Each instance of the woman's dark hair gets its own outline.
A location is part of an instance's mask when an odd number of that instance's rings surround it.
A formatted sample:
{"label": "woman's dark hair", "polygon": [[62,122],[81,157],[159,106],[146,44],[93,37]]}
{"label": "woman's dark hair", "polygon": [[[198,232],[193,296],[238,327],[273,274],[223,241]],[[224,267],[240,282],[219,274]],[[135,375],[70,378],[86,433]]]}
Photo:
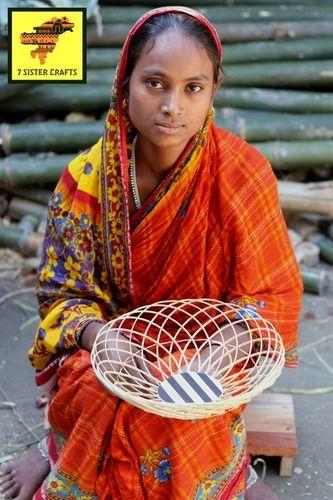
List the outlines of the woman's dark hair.
{"label": "woman's dark hair", "polygon": [[127,66],[126,71],[126,76],[123,82],[124,89],[127,89],[130,78],[136,64],[148,42],[154,42],[161,33],[168,30],[180,30],[185,35],[193,37],[199,41],[206,50],[208,55],[212,62],[213,66],[213,73],[214,83],[216,83],[221,72],[220,57],[214,40],[209,30],[199,21],[190,15],[182,13],[166,13],[166,14],[154,16],[143,25],[133,36],[129,45]]}

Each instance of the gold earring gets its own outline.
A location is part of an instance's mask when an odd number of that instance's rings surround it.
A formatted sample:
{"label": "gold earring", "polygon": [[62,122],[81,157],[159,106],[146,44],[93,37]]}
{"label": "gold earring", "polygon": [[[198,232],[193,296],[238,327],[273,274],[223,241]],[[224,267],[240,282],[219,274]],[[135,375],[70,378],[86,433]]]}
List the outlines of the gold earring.
{"label": "gold earring", "polygon": [[124,98],[122,102],[122,106],[125,111],[128,107],[128,102],[127,98]]}

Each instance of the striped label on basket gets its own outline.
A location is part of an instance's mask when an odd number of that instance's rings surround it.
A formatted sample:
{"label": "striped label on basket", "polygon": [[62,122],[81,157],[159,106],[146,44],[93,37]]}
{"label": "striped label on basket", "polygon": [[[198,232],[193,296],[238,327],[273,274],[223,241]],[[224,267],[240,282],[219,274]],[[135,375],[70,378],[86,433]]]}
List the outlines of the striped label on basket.
{"label": "striped label on basket", "polygon": [[223,393],[222,387],[219,381],[213,377],[205,373],[195,372],[186,372],[173,375],[161,383],[158,389],[158,395],[164,402],[173,403],[207,403],[217,401]]}

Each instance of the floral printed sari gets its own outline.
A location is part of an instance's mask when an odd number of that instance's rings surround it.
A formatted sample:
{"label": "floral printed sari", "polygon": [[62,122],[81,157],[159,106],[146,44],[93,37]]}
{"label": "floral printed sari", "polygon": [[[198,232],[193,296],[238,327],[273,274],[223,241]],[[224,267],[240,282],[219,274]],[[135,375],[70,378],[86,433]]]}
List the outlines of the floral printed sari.
{"label": "floral printed sari", "polygon": [[135,24],[126,40],[117,70],[104,136],[99,142],[73,160],[65,169],[50,201],[48,222],[39,272],[38,295],[41,319],[29,357],[37,372],[37,383],[52,396],[48,414],[51,430],[49,441],[52,469],[35,498],[128,499],[244,499],[247,459],[245,430],[240,408],[220,416],[196,421],[168,419],[144,412],[109,394],[98,382],[91,368],[89,353],[78,348],[81,331],[92,321],[106,322],[129,309],[164,299],[196,298],[207,297],[237,302],[249,310],[249,317],[257,310],[275,325],[283,339],[286,350],[286,365],[293,366],[296,362],[297,321],[300,308],[302,287],[299,273],[279,205],[276,180],[268,162],[258,151],[233,134],[214,125],[211,110],[202,127],[190,141],[166,177],[139,210],[130,218],[128,208],[128,167],[135,133],[124,108],[121,82],[125,74],[128,45],[134,33],[149,17],[171,11],[184,12],[200,20],[210,30],[221,55],[221,47],[215,30],[202,15],[190,9],[173,7],[151,10]]}

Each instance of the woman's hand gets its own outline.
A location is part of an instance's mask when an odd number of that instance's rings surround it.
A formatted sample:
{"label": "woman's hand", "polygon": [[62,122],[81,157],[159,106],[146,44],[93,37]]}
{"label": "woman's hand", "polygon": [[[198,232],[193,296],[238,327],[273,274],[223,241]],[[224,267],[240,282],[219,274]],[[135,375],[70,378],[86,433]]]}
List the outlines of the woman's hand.
{"label": "woman's hand", "polygon": [[229,366],[233,366],[242,360],[251,350],[251,337],[248,331],[242,325],[234,324],[233,325],[227,326],[210,337],[210,345],[201,349],[199,355],[194,357],[190,367],[191,371],[210,370],[210,369],[216,373],[228,368]]}
{"label": "woman's hand", "polygon": [[[133,379],[140,380],[140,383],[151,380],[153,380],[151,372],[146,362],[146,359],[138,346],[120,334],[113,337],[106,333],[102,333],[99,337],[96,349],[98,357],[106,371],[110,372],[111,379],[118,374],[130,384]],[[91,352],[97,336],[104,324],[96,321],[89,324],[82,333],[80,344],[83,349]]]}

